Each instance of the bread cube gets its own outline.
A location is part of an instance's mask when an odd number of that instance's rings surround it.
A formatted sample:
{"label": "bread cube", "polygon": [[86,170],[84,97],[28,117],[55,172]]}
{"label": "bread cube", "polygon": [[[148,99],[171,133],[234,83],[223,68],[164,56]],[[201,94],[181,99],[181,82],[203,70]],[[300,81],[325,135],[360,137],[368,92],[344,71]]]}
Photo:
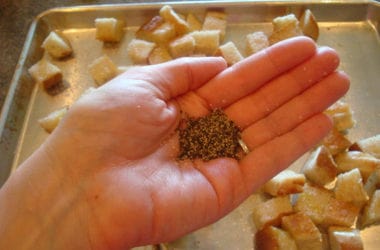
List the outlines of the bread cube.
{"label": "bread cube", "polygon": [[366,191],[364,188],[362,178],[359,170],[356,168],[350,171],[338,175],[334,190],[335,197],[339,200],[350,202],[360,207],[362,207],[369,199]]}
{"label": "bread cube", "polygon": [[280,224],[281,217],[285,215],[289,214],[293,212],[292,204],[291,204],[289,196],[279,196],[257,204],[253,210],[253,220],[257,230],[261,230],[266,226],[272,225],[275,226]]}
{"label": "bread cube", "polygon": [[186,20],[189,26],[189,30],[190,32],[193,31],[201,30],[202,28],[202,24],[194,14],[190,13],[187,16]]}
{"label": "bread cube", "polygon": [[176,37],[176,33],[175,28],[172,24],[168,22],[164,22],[163,24],[153,31],[152,32],[151,37],[151,41],[156,43],[159,44],[165,45],[170,42],[170,40],[174,39]]}
{"label": "bread cube", "polygon": [[368,196],[371,197],[376,190],[379,189],[380,189],[380,169],[377,169],[373,172],[372,172],[368,178],[365,183],[364,188]]}
{"label": "bread cube", "polygon": [[164,5],[160,10],[159,12],[160,16],[164,18],[164,20],[173,24],[177,35],[182,35],[188,33],[190,30],[188,23],[179,15],[173,10],[171,6],[167,5]]}
{"label": "bread cube", "polygon": [[49,61],[47,59],[43,58],[35,64],[31,66],[28,70],[29,73],[32,77],[37,83],[42,85],[46,90],[58,84],[62,81],[63,76],[62,75],[62,71],[56,66]]}
{"label": "bread cube", "polygon": [[321,234],[322,238],[322,248],[320,249],[325,250],[330,250],[329,241],[328,233],[326,229],[319,227],[318,228]]}
{"label": "bread cube", "polygon": [[60,33],[53,31],[52,30],[43,42],[41,47],[44,48],[47,53],[54,58],[59,59],[66,57],[72,54],[73,51],[71,45],[69,41],[62,33]]}
{"label": "bread cube", "polygon": [[351,145],[352,144],[350,140],[335,128],[334,127],[324,139],[323,138],[322,144],[328,149],[332,156],[338,155],[337,154],[347,150]]}
{"label": "bread cube", "polygon": [[350,203],[339,200],[333,197],[332,197],[325,206],[323,217],[322,225],[325,226],[331,226],[333,225],[349,227],[353,226],[359,214],[360,210],[360,208]]}
{"label": "bread cube", "polygon": [[363,152],[355,151],[347,151],[349,152],[344,152],[339,154],[335,156],[335,161],[337,165],[338,170],[341,172],[346,172],[351,170],[355,168],[359,169],[363,179],[364,179],[365,182],[367,179],[373,171],[380,168],[380,159],[378,159],[371,155]]}
{"label": "bread cube", "polygon": [[309,184],[305,184],[303,192],[299,194],[294,206],[295,211],[302,212],[311,218],[315,224],[319,225],[328,226],[333,225],[348,226],[348,227],[352,226],[356,219],[358,215],[360,209],[354,205],[350,203],[335,199],[333,192],[321,187],[316,186]]}
{"label": "bread cube", "polygon": [[216,53],[216,55],[221,55],[226,61],[229,66],[230,66],[244,59],[240,52],[236,46],[233,42],[230,41],[224,44],[219,47]]}
{"label": "bread cube", "polygon": [[363,228],[371,226],[380,224],[380,190],[376,190],[372,196],[369,202],[369,204],[364,207],[364,211],[359,219],[359,223],[358,223],[360,228]]}
{"label": "bread cube", "polygon": [[163,47],[155,47],[149,56],[148,60],[149,64],[154,65],[152,64],[157,64],[169,61],[173,59],[167,49]]}
{"label": "bread cube", "polygon": [[127,51],[128,55],[135,64],[141,64],[143,65],[148,63],[148,60],[149,56],[153,50],[156,46],[156,44],[154,43],[143,40],[137,39],[133,39],[128,45]]}
{"label": "bread cube", "polygon": [[328,229],[328,232],[330,244],[330,249],[333,250],[362,250],[364,249],[362,239],[360,235],[360,231],[356,229],[344,227],[339,227],[333,226]]}
{"label": "bread cube", "polygon": [[293,238],[285,231],[279,228],[271,226],[269,226],[259,231],[255,234],[255,249],[264,250],[297,250],[297,247],[295,242]]}
{"label": "bread cube", "polygon": [[337,173],[338,175],[338,170],[333,158],[329,151],[324,146],[320,146],[311,153],[308,159],[304,165],[302,171],[308,179],[317,184],[323,186],[335,180]]}
{"label": "bread cube", "polygon": [[287,231],[292,237],[295,240],[298,250],[321,250],[323,245],[322,244],[322,236],[318,229],[311,219],[307,215],[303,213],[297,213],[282,217],[281,225],[283,229]]}
{"label": "bread cube", "polygon": [[118,42],[122,39],[124,32],[125,21],[119,20],[115,18],[96,18],[95,20],[96,34],[96,39],[100,40],[104,42]]}
{"label": "bread cube", "polygon": [[370,154],[379,159],[380,159],[380,134],[379,134],[372,137],[362,139],[354,143],[350,148],[350,150],[359,151],[364,152]]}
{"label": "bread cube", "polygon": [[314,223],[318,225],[323,223],[324,219],[324,215],[326,207],[330,200],[334,196],[332,192],[322,187],[317,186],[306,183],[303,188],[303,192],[299,194],[294,206],[294,210],[298,212],[302,212],[311,218],[314,222]]}
{"label": "bread cube", "polygon": [[169,43],[169,49],[170,53],[173,58],[177,58],[181,57],[190,56],[194,53],[195,45],[195,41],[192,35],[185,35],[183,36],[178,38]]}
{"label": "bread cube", "polygon": [[205,18],[203,23],[202,30],[216,30],[220,31],[220,42],[222,42],[223,41],[225,37],[227,24],[226,15],[224,12],[216,11],[207,11]]}
{"label": "bread cube", "polygon": [[263,191],[273,196],[278,196],[299,193],[303,191],[303,187],[305,183],[305,177],[303,174],[297,173],[291,170],[284,170],[267,182],[263,187]]}
{"label": "bread cube", "polygon": [[283,40],[293,37],[302,35],[302,32],[299,26],[299,22],[297,18],[296,18],[294,14],[288,14],[288,15],[277,17],[276,18],[272,20],[273,30],[273,31],[269,38],[269,41],[271,45]]}
{"label": "bread cube", "polygon": [[39,125],[47,132],[50,133],[56,128],[63,117],[64,117],[68,110],[68,107],[66,106],[62,108],[54,111],[49,114],[46,116],[38,120]]}
{"label": "bread cube", "polygon": [[299,25],[301,29],[303,34],[311,38],[315,41],[317,41],[319,36],[319,28],[315,18],[312,12],[308,9],[306,9],[301,16],[299,21]]}
{"label": "bread cube", "polygon": [[97,85],[102,85],[115,77],[119,74],[117,66],[113,63],[113,61],[107,56],[105,55],[98,58],[92,62],[89,66],[89,71],[93,79]]}
{"label": "bread cube", "polygon": [[353,117],[353,112],[349,104],[341,100],[339,100],[327,109],[325,112],[329,117],[333,120],[334,126],[338,131],[342,132],[346,131],[354,126],[356,122]]}
{"label": "bread cube", "polygon": [[151,41],[152,39],[152,32],[161,26],[165,22],[164,18],[158,15],[159,16],[155,16],[148,20],[146,23],[142,24],[136,32],[135,34],[138,39]]}
{"label": "bread cube", "polygon": [[176,36],[176,33],[174,25],[169,22],[167,22],[160,16],[155,16],[146,23],[142,25],[136,33],[136,38],[143,40],[145,40],[159,44],[165,45]]}
{"label": "bread cube", "polygon": [[195,43],[195,48],[194,53],[197,54],[203,54],[207,56],[213,56],[217,50],[219,46],[219,32],[221,31],[213,30],[209,30],[205,31],[203,30],[201,31],[195,31],[191,33],[191,35],[194,39]]}
{"label": "bread cube", "polygon": [[247,35],[246,38],[246,53],[249,55],[256,53],[261,50],[265,49],[265,48],[269,47],[269,42],[268,37],[265,33],[261,31],[257,31]]}

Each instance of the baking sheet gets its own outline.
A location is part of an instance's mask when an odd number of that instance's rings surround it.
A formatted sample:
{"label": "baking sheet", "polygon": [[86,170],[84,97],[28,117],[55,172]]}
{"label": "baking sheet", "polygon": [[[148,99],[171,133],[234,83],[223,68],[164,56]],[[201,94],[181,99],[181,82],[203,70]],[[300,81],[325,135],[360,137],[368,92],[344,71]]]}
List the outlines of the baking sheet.
{"label": "baking sheet", "polygon": [[[27,158],[48,136],[38,125],[37,120],[54,110],[74,102],[85,89],[94,85],[86,66],[99,56],[106,54],[118,65],[130,65],[126,50],[127,44],[133,37],[138,26],[156,14],[163,3],[140,4],[109,5],[73,8],[65,8],[50,10],[39,15],[31,27],[0,118],[0,185],[7,178],[8,174]],[[334,47],[341,56],[341,69],[349,74],[352,82],[350,91],[345,98],[353,108],[355,118],[358,122],[356,127],[350,131],[348,136],[352,141],[380,133],[380,85],[378,73],[380,62],[380,40],[379,36],[380,4],[373,1],[314,1],[310,3],[283,1],[254,2],[246,1],[202,1],[200,2],[170,2],[175,10],[182,13],[188,13],[189,9],[201,19],[207,9],[214,8],[224,10],[228,16],[228,24],[226,41],[231,40],[236,43],[240,51],[244,51],[245,42],[243,37],[250,32],[261,30],[269,33],[271,29],[270,21],[275,17],[289,13],[299,14],[306,8],[310,8],[319,22],[320,34],[319,44]],[[256,199],[254,195],[226,217],[214,224],[199,230],[169,245],[169,249],[253,249],[254,228],[251,221],[251,210]],[[44,55],[40,45],[49,32],[57,29],[63,31],[70,40],[74,50],[74,56],[63,61],[54,61],[63,70],[65,90],[55,95],[50,95],[34,84],[27,72],[28,68]],[[113,46],[105,46],[95,39],[94,19],[98,17],[117,17],[127,21],[126,33],[121,43]],[[380,243],[380,228],[374,227],[361,232],[366,249],[375,250]],[[298,171],[305,159],[305,155],[290,167]]]}

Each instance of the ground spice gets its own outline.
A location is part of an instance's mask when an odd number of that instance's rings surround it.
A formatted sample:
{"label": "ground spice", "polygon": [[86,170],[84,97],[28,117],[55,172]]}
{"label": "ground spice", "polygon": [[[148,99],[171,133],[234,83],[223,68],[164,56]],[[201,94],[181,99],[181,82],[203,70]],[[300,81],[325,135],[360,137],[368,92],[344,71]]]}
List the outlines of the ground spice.
{"label": "ground spice", "polygon": [[197,119],[189,118],[183,120],[179,129],[179,137],[180,151],[178,159],[182,160],[189,159],[201,159],[207,161],[217,158],[224,157],[229,157],[237,159],[240,159],[242,155],[242,151],[239,142],[241,138],[239,129],[226,115],[221,109],[215,109],[208,115]]}

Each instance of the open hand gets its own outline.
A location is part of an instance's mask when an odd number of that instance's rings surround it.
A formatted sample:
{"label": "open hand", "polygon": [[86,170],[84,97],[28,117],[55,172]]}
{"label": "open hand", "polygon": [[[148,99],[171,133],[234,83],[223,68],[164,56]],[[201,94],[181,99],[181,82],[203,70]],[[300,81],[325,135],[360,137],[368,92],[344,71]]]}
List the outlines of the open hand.
{"label": "open hand", "polygon": [[[51,234],[51,246],[58,247],[66,241],[76,249],[124,249],[135,246],[170,241],[219,219],[235,208],[270,178],[288,166],[322,139],[332,127],[331,122],[322,112],[348,91],[349,82],[345,73],[335,71],[340,61],[334,50],[323,47],[319,48],[308,38],[300,37],[283,41],[228,68],[222,58],[185,58],[158,65],[134,68],[81,98],[71,109],[60,125],[35,154],[9,180],[3,191],[3,198],[12,192],[25,192],[32,187],[36,193],[27,199],[13,198],[15,205],[26,207],[40,215],[40,219],[34,222],[43,236],[48,230]],[[243,140],[251,151],[242,159],[221,158],[205,162],[200,160],[182,161],[176,160],[179,150],[177,128],[181,111],[193,116],[203,116],[214,108],[221,108],[241,128]],[[36,236],[33,242],[38,242],[43,239]],[[21,188],[27,179],[29,184]]]}

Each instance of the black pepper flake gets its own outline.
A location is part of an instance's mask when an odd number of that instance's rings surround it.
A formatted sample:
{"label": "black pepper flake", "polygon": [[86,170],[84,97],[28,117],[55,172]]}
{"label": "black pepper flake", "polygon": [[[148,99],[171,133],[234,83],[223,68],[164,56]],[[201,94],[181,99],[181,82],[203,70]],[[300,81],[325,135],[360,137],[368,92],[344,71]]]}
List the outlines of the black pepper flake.
{"label": "black pepper flake", "polygon": [[221,109],[215,109],[208,115],[197,119],[191,118],[187,118],[182,121],[179,129],[179,136],[180,152],[178,158],[180,160],[191,159],[189,160],[200,159],[207,161],[222,157],[228,157],[238,159],[240,159],[242,155],[242,151],[239,142],[241,138],[239,129],[226,115]]}

